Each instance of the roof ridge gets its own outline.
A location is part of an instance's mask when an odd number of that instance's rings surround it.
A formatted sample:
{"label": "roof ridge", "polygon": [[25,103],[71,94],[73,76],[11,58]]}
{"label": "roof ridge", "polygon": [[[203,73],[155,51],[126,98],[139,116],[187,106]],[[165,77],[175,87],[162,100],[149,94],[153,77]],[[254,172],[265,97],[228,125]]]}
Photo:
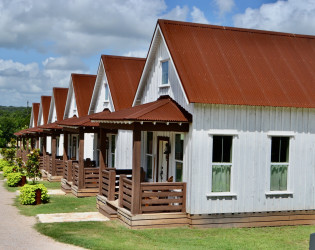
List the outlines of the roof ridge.
{"label": "roof ridge", "polygon": [[261,34],[265,34],[279,36],[302,38],[315,39],[315,35],[311,35],[301,34],[292,33],[276,31],[263,30],[259,29],[254,29],[244,28],[238,27],[224,26],[209,24],[196,23],[179,21],[163,19],[158,19],[158,23],[162,23],[175,25],[188,26],[203,28],[213,29],[228,30],[232,31],[254,33]]}
{"label": "roof ridge", "polygon": [[137,57],[127,56],[111,55],[102,54],[101,57],[108,57],[117,59],[128,60],[146,60],[146,58],[144,57]]}

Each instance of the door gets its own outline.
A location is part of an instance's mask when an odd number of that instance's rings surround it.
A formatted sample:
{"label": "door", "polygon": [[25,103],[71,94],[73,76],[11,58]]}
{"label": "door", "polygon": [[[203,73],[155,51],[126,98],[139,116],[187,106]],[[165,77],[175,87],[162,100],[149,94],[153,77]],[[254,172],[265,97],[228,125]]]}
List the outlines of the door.
{"label": "door", "polygon": [[169,176],[168,177],[169,167],[169,156],[170,152],[169,141],[169,137],[158,137],[158,149],[157,156],[158,154],[157,161],[157,166],[156,181],[159,182],[166,182]]}

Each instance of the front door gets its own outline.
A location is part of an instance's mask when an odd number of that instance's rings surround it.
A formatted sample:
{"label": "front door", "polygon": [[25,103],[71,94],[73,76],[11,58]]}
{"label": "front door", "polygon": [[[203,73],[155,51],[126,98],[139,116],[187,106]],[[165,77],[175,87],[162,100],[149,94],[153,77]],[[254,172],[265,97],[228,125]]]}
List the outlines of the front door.
{"label": "front door", "polygon": [[157,153],[158,157],[156,179],[157,182],[166,182],[168,178],[169,166],[169,156],[170,152],[169,141],[169,137],[158,137],[158,151]]}

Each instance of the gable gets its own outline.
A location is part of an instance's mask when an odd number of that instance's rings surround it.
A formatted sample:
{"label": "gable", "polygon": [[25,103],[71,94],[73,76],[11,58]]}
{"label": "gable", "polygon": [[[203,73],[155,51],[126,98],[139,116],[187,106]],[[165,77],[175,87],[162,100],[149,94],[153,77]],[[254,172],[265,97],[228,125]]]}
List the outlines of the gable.
{"label": "gable", "polygon": [[[191,112],[192,107],[189,103],[179,78],[171,56],[164,40],[161,31],[157,25],[151,44],[146,62],[144,68],[140,81],[133,103],[133,105],[137,105],[155,101],[161,96],[168,95],[188,111]],[[169,86],[162,86],[162,68],[161,63],[166,60],[170,61],[169,62],[169,70],[168,74],[169,76]]]}
{"label": "gable", "polygon": [[162,32],[186,94],[190,102],[199,103],[241,105],[270,106],[315,108],[315,37],[290,34],[215,26],[163,20],[159,20],[158,25]]}
{"label": "gable", "polygon": [[31,116],[30,123],[29,127],[31,128],[33,127],[37,127],[38,117],[39,113],[40,103],[33,103],[32,106]]}

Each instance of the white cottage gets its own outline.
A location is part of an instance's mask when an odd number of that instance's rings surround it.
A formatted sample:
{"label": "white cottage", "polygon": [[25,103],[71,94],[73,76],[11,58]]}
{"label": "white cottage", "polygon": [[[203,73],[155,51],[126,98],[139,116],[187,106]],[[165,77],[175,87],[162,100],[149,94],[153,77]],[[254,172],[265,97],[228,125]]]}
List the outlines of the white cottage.
{"label": "white cottage", "polygon": [[[104,203],[117,212],[118,218],[129,226],[141,228],[149,226],[178,225],[188,225],[204,227],[314,224],[315,212],[315,73],[315,36],[310,36],[234,28],[163,20],[158,20],[142,75],[133,104],[133,108],[93,118],[103,126],[133,130],[133,174],[132,181],[122,177],[118,207],[107,196]],[[146,182],[140,181],[140,167],[145,170]]]}
{"label": "white cottage", "polygon": [[[38,120],[37,124],[39,127],[47,124],[49,112],[51,99],[51,96],[41,96],[41,101],[39,109]],[[43,136],[45,137],[40,137],[40,141],[39,146],[41,150],[47,152],[48,154],[51,153],[51,136]]]}

